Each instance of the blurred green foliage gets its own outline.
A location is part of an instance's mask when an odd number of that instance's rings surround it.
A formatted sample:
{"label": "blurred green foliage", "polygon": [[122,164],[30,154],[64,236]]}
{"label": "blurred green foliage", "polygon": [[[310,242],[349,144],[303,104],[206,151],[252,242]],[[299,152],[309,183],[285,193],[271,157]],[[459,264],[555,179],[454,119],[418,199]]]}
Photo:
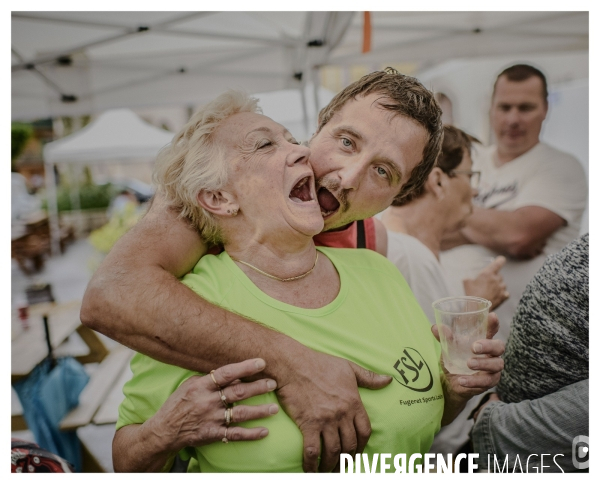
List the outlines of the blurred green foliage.
{"label": "blurred green foliage", "polygon": [[[116,196],[117,189],[110,184],[100,185],[87,184],[79,186],[80,202],[80,207],[82,210],[89,209],[102,209],[108,208],[112,199]],[[57,190],[57,198],[58,212],[72,210],[71,203],[71,194],[70,187],[66,186],[59,186]],[[47,201],[43,201],[44,208],[47,208]]]}
{"label": "blurred green foliage", "polygon": [[33,129],[31,125],[22,123],[15,123],[17,122],[11,124],[11,167],[14,172],[14,162],[22,153],[29,139],[33,136]]}

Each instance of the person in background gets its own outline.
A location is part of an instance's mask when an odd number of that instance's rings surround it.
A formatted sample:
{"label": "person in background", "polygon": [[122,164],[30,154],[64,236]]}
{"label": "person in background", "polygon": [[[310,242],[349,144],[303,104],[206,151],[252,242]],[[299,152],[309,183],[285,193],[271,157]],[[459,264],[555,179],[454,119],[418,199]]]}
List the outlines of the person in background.
{"label": "person in background", "polygon": [[472,435],[475,451],[480,453],[479,462],[483,469],[488,467],[488,455],[496,455],[504,460],[507,455],[510,468],[516,466],[517,454],[522,464],[533,454],[530,465],[541,466],[542,454],[564,454],[554,463],[551,457],[547,458],[548,472],[585,469],[574,464],[584,456],[573,455],[577,436],[589,436],[589,234],[584,234],[556,254],[550,256],[527,287],[518,306],[504,356],[505,368],[495,393],[488,400],[483,402],[475,416],[476,422]]}
{"label": "person in background", "polygon": [[112,201],[107,211],[107,215],[110,220],[114,216],[128,210],[128,207],[134,207],[135,210],[139,205],[138,199],[132,191],[128,189],[122,189],[119,193]]}
{"label": "person in background", "polygon": [[589,449],[584,445],[576,445],[589,443],[586,439],[589,435],[589,378],[566,386],[550,394],[536,399],[510,403],[502,402],[496,393],[487,394],[488,399],[475,413],[473,418],[475,422],[471,432],[474,452],[479,454],[478,469],[482,472],[577,472],[587,470],[589,463]]}
{"label": "person in background", "polygon": [[98,251],[99,261],[97,256],[88,261],[88,265],[92,271],[95,271],[103,257],[110,252],[115,243],[137,223],[143,215],[142,209],[138,200],[134,193],[128,189],[123,189],[112,201],[107,211],[108,221],[106,224],[90,233],[88,240],[93,247]]}
{"label": "person in background", "polygon": [[[380,388],[388,384],[392,378],[374,374],[346,360],[315,351],[287,336],[209,303],[180,283],[177,278],[187,274],[208,250],[207,244],[187,218],[158,198],[153,203],[147,215],[114,246],[88,285],[82,306],[81,319],[85,325],[158,360],[205,373],[218,366],[259,356],[268,362],[265,373],[278,383],[277,395],[283,408],[297,424],[304,437],[304,468],[308,471],[331,471],[339,460],[339,453],[362,452],[372,430],[356,386]],[[320,113],[317,131],[310,141],[311,165],[315,171],[318,199],[326,233],[317,235],[317,244],[332,247],[365,247],[386,254],[386,229],[369,217],[388,207],[394,199],[403,197],[424,183],[439,153],[442,134],[441,113],[432,93],[414,78],[387,69],[368,74],[341,91]],[[332,445],[320,436],[324,434],[342,435],[341,445]]]}
{"label": "person in background", "polygon": [[[440,298],[466,295],[482,297],[492,301],[492,308],[496,308],[509,297],[500,272],[506,258],[500,256],[486,267],[473,279],[468,279],[457,285],[440,264],[439,259],[443,237],[463,226],[472,212],[472,197],[477,194],[479,173],[473,171],[470,154],[473,138],[456,127],[445,125],[442,150],[431,173],[421,190],[413,192],[411,197],[401,203],[395,202],[383,214],[381,219],[388,231],[388,259],[395,264],[406,279],[421,307],[434,326],[435,320],[432,303]],[[464,410],[450,425],[443,427],[435,439],[431,451],[433,453],[458,453],[469,439],[468,435],[472,424],[466,420],[470,412],[477,402],[471,399]]]}
{"label": "person in background", "polygon": [[530,65],[518,64],[503,70],[495,81],[490,112],[491,124],[495,137],[495,145],[474,150],[473,157],[475,170],[481,171],[481,181],[472,216],[468,218],[464,227],[445,239],[443,249],[457,248],[442,253],[441,260],[450,273],[465,274],[471,262],[482,256],[491,257],[504,254],[508,260],[502,272],[512,298],[497,310],[501,323],[500,338],[506,341],[517,304],[526,286],[549,255],[558,251],[579,235],[581,218],[587,202],[587,184],[583,168],[576,158],[539,141],[542,125],[548,111],[548,90],[545,75]]}
{"label": "person in background", "polygon": [[453,110],[453,104],[451,100],[445,93],[441,92],[436,92],[434,95],[442,111],[442,120],[443,124],[448,125],[454,125]]}
{"label": "person in background", "polygon": [[468,295],[486,298],[492,302],[492,309],[496,308],[510,296],[499,272],[505,261],[505,257],[499,257],[487,266],[473,279],[466,279],[460,284],[456,284],[440,263],[439,259],[444,236],[464,226],[473,210],[472,197],[476,195],[480,173],[472,170],[471,146],[474,139],[459,129],[445,125],[442,150],[424,186],[418,191],[413,191],[410,197],[400,202],[394,202],[380,217],[388,232],[388,258],[395,264],[406,279],[431,323],[435,324],[432,302],[443,297]]}

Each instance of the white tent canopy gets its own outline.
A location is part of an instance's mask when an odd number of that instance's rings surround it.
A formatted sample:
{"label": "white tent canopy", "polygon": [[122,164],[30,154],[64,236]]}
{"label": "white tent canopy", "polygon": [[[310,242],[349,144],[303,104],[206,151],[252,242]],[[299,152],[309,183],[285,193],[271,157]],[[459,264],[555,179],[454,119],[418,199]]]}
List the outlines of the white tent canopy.
{"label": "white tent canopy", "polygon": [[145,122],[129,109],[115,109],[103,113],[87,126],[67,137],[49,143],[44,146],[44,159],[47,164],[62,162],[84,164],[125,161],[129,162],[146,161],[155,157],[158,151],[172,140],[173,134],[165,130],[157,128]]}
{"label": "white tent canopy", "polygon": [[45,117],[85,115],[122,107],[140,108],[154,106],[197,105],[211,99],[227,88],[240,88],[250,92],[264,92],[285,89],[300,89],[309,81],[315,81],[320,68],[335,65],[350,69],[360,65],[372,70],[386,65],[401,64],[414,74],[451,59],[472,59],[503,55],[519,57],[542,53],[587,52],[589,39],[589,12],[371,12],[371,51],[362,54],[364,12],[354,12],[36,12],[12,12],[11,30],[12,52],[12,119],[27,120]]}
{"label": "white tent canopy", "polygon": [[[319,86],[315,91],[313,84],[306,84],[304,91],[304,96],[307,101],[305,107],[303,104],[302,92],[297,90],[285,90],[263,93],[255,93],[251,95],[257,98],[264,115],[285,126],[298,141],[304,141],[309,140],[316,128],[318,113],[316,106],[325,107],[333,98],[335,93]],[[315,92],[318,99],[314,100]]]}
{"label": "white tent canopy", "polygon": [[584,11],[399,11],[395,12],[371,12],[372,34],[372,50],[362,55],[360,49],[363,25],[362,12],[355,16],[343,40],[330,56],[330,63],[350,65],[358,63],[377,64],[389,62],[420,62],[419,70],[456,58],[469,59],[508,55],[518,57],[535,53],[550,53],[587,51],[589,42],[589,13]]}
{"label": "white tent canopy", "polygon": [[[54,169],[54,163],[67,163],[77,165],[124,162],[129,163],[147,162],[154,159],[161,148],[171,142],[173,134],[165,130],[157,128],[145,122],[129,109],[115,109],[103,113],[86,127],[62,139],[46,144],[43,151],[44,156],[49,217],[52,237],[52,249],[57,254],[59,250],[59,232],[57,198]],[[77,207],[80,194],[76,193],[74,199]]]}
{"label": "white tent canopy", "polygon": [[22,120],[44,117],[84,115],[118,107],[142,107],[164,105],[196,105],[213,98],[227,88],[242,89],[248,92],[263,92],[293,88],[300,89],[309,79],[310,66],[324,64],[329,53],[340,41],[353,16],[352,12],[12,12],[12,118]]}

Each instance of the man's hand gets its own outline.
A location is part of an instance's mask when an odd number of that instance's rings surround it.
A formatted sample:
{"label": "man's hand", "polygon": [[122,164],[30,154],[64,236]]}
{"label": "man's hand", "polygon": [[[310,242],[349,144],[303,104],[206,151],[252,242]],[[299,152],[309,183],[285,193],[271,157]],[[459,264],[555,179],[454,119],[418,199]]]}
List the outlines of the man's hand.
{"label": "man's hand", "polygon": [[492,302],[491,309],[495,309],[509,297],[505,282],[499,272],[506,262],[506,258],[502,256],[498,256],[473,279],[465,279],[463,282],[466,295],[471,296],[481,297]]}
{"label": "man's hand", "polygon": [[[499,321],[495,313],[489,313],[488,319],[487,335],[485,340],[479,340],[472,344],[472,352],[480,357],[468,359],[467,366],[478,372],[471,375],[457,375],[449,373],[441,363],[444,371],[443,383],[445,402],[444,414],[441,425],[446,425],[454,420],[471,397],[482,393],[497,385],[504,367],[504,362],[501,357],[505,349],[504,342],[492,339],[499,329]],[[434,325],[431,330],[439,342],[438,328]]]}
{"label": "man's hand", "polygon": [[[308,358],[304,358],[294,370],[293,378],[289,382],[281,384],[277,392],[281,406],[294,421],[301,431],[304,439],[304,451],[303,466],[305,472],[325,472],[330,472],[338,466],[340,453],[354,454],[363,452],[371,433],[370,421],[359,395],[357,386],[373,389],[379,389],[388,385],[393,379],[389,376],[378,375],[346,360],[312,351]],[[318,466],[319,455],[322,460]]]}

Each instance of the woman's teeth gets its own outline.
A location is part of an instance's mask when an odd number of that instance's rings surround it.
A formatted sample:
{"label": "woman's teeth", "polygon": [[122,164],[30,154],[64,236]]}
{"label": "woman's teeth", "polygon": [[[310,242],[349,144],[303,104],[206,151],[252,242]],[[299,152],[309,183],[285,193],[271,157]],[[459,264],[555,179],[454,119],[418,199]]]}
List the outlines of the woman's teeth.
{"label": "woman's teeth", "polygon": [[310,188],[308,182],[311,177],[307,176],[299,181],[290,193],[289,198],[293,201],[299,203],[312,201],[313,199]]}

